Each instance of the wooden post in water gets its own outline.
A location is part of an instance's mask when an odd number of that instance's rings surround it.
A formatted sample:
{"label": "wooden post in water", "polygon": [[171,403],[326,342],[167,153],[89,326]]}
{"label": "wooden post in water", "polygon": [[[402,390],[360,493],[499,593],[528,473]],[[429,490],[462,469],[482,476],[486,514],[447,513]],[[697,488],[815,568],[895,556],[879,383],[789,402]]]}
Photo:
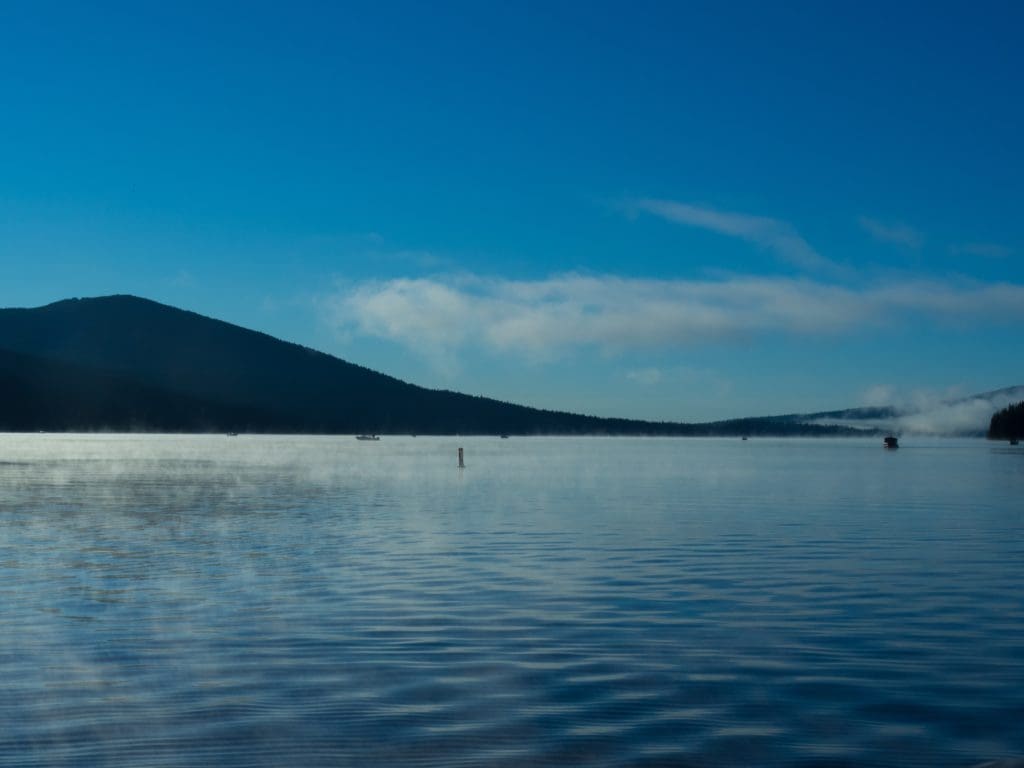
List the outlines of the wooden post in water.
{"label": "wooden post in water", "polygon": [[459,446],[458,451],[458,468],[462,469],[465,468],[464,461],[464,455],[463,448]]}

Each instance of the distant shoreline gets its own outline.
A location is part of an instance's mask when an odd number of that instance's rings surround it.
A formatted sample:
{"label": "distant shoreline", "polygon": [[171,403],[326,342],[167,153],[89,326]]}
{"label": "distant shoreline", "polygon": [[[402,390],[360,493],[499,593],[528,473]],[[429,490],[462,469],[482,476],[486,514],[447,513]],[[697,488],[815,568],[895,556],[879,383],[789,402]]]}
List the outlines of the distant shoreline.
{"label": "distant shoreline", "polygon": [[[65,430],[0,430],[0,434],[19,435],[68,435],[97,436],[106,435],[115,436],[150,435],[154,436],[265,437],[356,437],[360,432],[249,432],[193,431],[92,429],[69,429]],[[795,438],[847,438],[851,439],[876,438],[884,433],[880,431],[855,433],[791,433],[781,434],[763,433],[755,435],[727,434],[668,434],[646,433],[538,433],[524,434],[506,433],[507,438],[628,438],[687,439],[737,439],[776,438],[780,439]],[[488,438],[503,439],[502,435],[490,433],[399,433],[375,432],[381,438]],[[942,437],[937,434],[930,437]],[[985,436],[977,436],[980,440]]]}

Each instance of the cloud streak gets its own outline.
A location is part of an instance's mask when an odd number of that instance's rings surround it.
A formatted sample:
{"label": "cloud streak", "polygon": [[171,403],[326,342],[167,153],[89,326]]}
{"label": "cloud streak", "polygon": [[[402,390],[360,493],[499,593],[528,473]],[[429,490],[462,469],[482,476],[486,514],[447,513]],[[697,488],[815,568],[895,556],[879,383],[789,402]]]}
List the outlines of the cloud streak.
{"label": "cloud streak", "polygon": [[969,243],[957,244],[950,246],[951,252],[955,255],[963,255],[994,259],[1002,259],[1010,256],[1014,253],[1009,247],[994,243]]}
{"label": "cloud streak", "polygon": [[651,367],[631,370],[626,373],[626,378],[631,381],[647,386],[654,386],[660,384],[665,378],[664,374],[659,368]]}
{"label": "cloud streak", "polygon": [[820,336],[883,326],[908,315],[963,323],[1024,318],[1024,286],[996,283],[915,282],[852,288],[811,280],[758,277],[735,277],[718,281],[637,279],[611,275],[595,276],[568,274],[532,281],[473,277],[400,279],[367,282],[344,289],[324,302],[331,324],[347,332],[391,340],[436,360],[451,360],[459,349],[473,347],[540,360],[574,348],[592,348],[611,353],[636,349],[675,348],[695,344],[777,334]]}
{"label": "cloud streak", "polygon": [[875,239],[884,243],[898,245],[916,250],[922,248],[924,241],[924,237],[919,231],[904,223],[894,223],[888,224],[869,217],[861,216],[858,220],[861,227]]}
{"label": "cloud streak", "polygon": [[784,261],[804,269],[815,270],[836,270],[836,265],[816,252],[812,246],[787,222],[767,217],[740,213],[719,211],[711,208],[667,200],[651,199],[639,199],[630,204],[631,210],[642,211],[672,222],[707,230],[746,241],[768,250]]}

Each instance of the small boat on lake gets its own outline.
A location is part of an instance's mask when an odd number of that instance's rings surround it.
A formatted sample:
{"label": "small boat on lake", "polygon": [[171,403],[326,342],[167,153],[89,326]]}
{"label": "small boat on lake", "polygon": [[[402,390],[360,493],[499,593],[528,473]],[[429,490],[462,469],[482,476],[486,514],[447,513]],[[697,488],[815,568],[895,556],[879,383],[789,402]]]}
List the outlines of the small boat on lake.
{"label": "small boat on lake", "polygon": [[356,439],[362,441],[379,441],[379,435],[368,435],[364,434],[362,435],[356,435]]}
{"label": "small boat on lake", "polygon": [[889,435],[885,437],[883,442],[886,449],[893,450],[898,448],[898,439],[894,436]]}

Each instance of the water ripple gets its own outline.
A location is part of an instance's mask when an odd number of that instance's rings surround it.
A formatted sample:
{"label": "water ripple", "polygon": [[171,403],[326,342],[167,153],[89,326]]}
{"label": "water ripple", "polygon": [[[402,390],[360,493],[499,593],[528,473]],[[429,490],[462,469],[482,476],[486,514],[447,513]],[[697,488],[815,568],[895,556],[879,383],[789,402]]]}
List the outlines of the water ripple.
{"label": "water ripple", "polygon": [[522,766],[965,766],[1024,753],[1024,589],[1021,456],[976,442],[938,443],[891,456],[862,441],[513,440],[461,439],[474,462],[464,473],[450,466],[456,443],[442,439],[384,440],[370,453],[349,438],[48,436],[7,436],[0,453],[0,766]]}

